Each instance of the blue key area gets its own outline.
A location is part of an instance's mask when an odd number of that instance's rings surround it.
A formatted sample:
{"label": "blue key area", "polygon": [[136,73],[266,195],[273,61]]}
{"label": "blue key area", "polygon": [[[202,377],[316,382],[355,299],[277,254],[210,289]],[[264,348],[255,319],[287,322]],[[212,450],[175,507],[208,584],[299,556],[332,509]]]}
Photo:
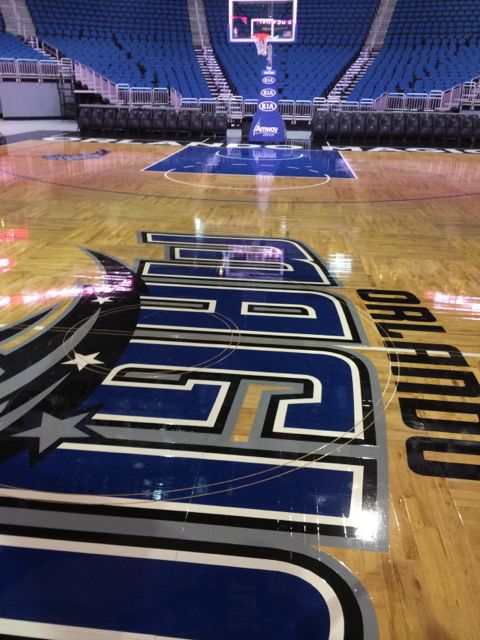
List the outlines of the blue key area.
{"label": "blue key area", "polygon": [[[290,406],[287,411],[285,426],[293,428],[320,430],[347,433],[355,429],[354,402],[361,400],[361,390],[352,377],[352,370],[347,360],[328,353],[314,352],[308,353],[238,349],[229,350],[223,347],[198,347],[190,345],[149,344],[131,343],[118,364],[153,364],[167,366],[174,372],[176,367],[200,368],[212,380],[219,378],[238,380],[239,372],[248,371],[252,380],[262,380],[262,372],[283,376],[286,385],[291,380],[299,382],[297,378],[291,378],[291,374],[298,374],[305,380],[308,375],[322,383],[322,401]],[[124,415],[128,413],[130,392],[127,386],[100,385],[84,405],[86,408],[101,405],[100,413]],[[157,387],[143,389],[143,399],[144,415],[157,416],[168,408],[169,415],[173,417],[178,401],[178,394]],[[192,391],[184,391],[182,415],[194,419],[205,410],[198,405],[203,400],[195,395],[195,402],[190,401]],[[205,400],[208,406],[212,407],[210,398]],[[219,370],[220,374],[211,371],[212,367]],[[282,384],[282,379],[277,379],[278,384]]]}
{"label": "blue key area", "polygon": [[[214,290],[203,288],[168,286],[149,286],[149,295],[159,298],[165,298],[166,305],[172,297],[178,300],[216,300],[215,312],[174,311],[142,309],[140,320],[141,324],[167,325],[177,327],[194,327],[198,329],[219,329],[228,330],[230,326],[241,331],[253,331],[268,335],[272,333],[321,335],[339,339],[344,336],[340,315],[345,316],[342,307],[337,309],[334,299],[320,294],[292,291],[288,292],[223,289],[219,288]],[[150,299],[143,297],[142,306],[156,304],[155,298]],[[307,317],[307,311],[317,317]],[[242,304],[247,306],[242,314]]]}
{"label": "blue key area", "polygon": [[317,178],[321,180],[328,176],[332,178],[356,178],[339,151],[271,148],[267,147],[253,147],[242,148],[195,146],[197,147],[187,147],[163,159],[145,170],[167,172],[236,175],[271,175],[280,177]]}
{"label": "blue key area", "polygon": [[197,640],[264,640],[271,637],[280,640],[328,640],[330,631],[330,617],[325,601],[318,591],[305,581],[283,572],[205,565],[188,562],[131,558],[58,551],[4,547],[0,548],[0,617],[5,618],[118,631]]}
{"label": "blue key area", "polygon": [[[187,458],[170,454],[166,456],[151,456],[106,452],[79,451],[56,449],[33,467],[29,468],[27,452],[21,452],[0,466],[0,483],[40,491],[85,494],[132,494],[133,499],[181,501],[187,511],[190,504],[249,509],[253,518],[257,510],[288,512],[289,518],[299,514],[304,515],[348,517],[350,512],[353,475],[352,471],[306,467],[296,469],[291,473],[279,475],[292,467],[277,468],[278,463],[267,461],[261,463],[233,460],[211,460],[199,454],[199,458]],[[250,474],[256,474],[247,481],[235,479]],[[257,482],[252,487],[239,488],[246,482]],[[212,487],[207,486],[222,482]]]}

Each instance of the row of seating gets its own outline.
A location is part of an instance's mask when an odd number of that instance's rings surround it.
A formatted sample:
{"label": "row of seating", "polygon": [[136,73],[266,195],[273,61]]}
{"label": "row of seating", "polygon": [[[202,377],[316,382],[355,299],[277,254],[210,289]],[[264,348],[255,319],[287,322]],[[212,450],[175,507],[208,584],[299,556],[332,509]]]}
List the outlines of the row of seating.
{"label": "row of seating", "polygon": [[480,0],[437,0],[430,2],[423,0],[398,0],[392,18],[384,44],[374,62],[354,89],[349,98],[353,100],[375,97],[386,91],[421,92],[428,92],[433,89],[446,89],[456,84],[461,83],[479,74],[480,45],[478,36],[480,31]]}
{"label": "row of seating", "polygon": [[37,60],[46,59],[44,55],[34,50],[18,38],[11,34],[5,32],[5,27],[1,12],[0,15],[0,58],[15,59],[33,59]]}
{"label": "row of seating", "polygon": [[[65,55],[92,67],[116,83],[128,83],[132,86],[167,86],[176,88],[184,97],[212,97],[193,50],[187,0],[114,0],[26,0],[40,38],[54,45]],[[376,97],[384,92],[428,92],[433,89],[444,89],[478,75],[480,54],[480,0],[398,0],[384,45],[375,60],[349,96],[351,100]],[[303,0],[298,5],[298,38],[295,44],[274,46],[274,62],[283,99],[306,99],[325,94],[357,55],[369,31],[380,0]],[[228,3],[224,0],[205,0],[205,9],[213,48],[225,73],[236,93],[248,98],[257,95],[259,66],[264,65],[264,59],[258,57],[254,45],[231,44],[227,41]],[[17,57],[41,58],[41,56],[9,34],[0,33],[0,56]],[[243,15],[248,15],[252,5],[247,2],[239,7]]]}
{"label": "row of seating", "polygon": [[79,107],[78,118],[78,125],[81,132],[119,133],[138,136],[144,135],[153,136],[160,134],[176,134],[180,133],[194,135],[225,136],[228,125],[227,115],[223,113],[214,114],[210,113],[203,114],[198,110],[186,109],[182,110],[148,107],[139,108],[90,106],[83,105]]}
{"label": "row of seating", "polygon": [[113,3],[109,0],[54,0],[27,0],[39,37],[59,50],[63,55],[80,61],[116,83],[124,83],[139,87],[173,87],[186,97],[211,98],[211,93],[203,76],[193,47],[189,19],[187,0],[170,0],[166,2],[147,0],[117,0]]}
{"label": "row of seating", "polygon": [[[283,99],[310,99],[325,92],[357,55],[367,34],[378,5],[378,0],[314,0],[298,2],[297,29],[297,40],[294,45],[282,44],[273,46],[273,66],[277,71]],[[248,98],[255,97],[258,92],[259,67],[265,65],[264,58],[259,59],[253,44],[230,44],[227,37],[228,7],[226,0],[209,0],[204,2],[211,41],[216,55],[231,84],[238,94]],[[238,7],[242,15],[248,16],[251,10],[247,3]]]}
{"label": "row of seating", "polygon": [[393,143],[398,146],[419,144],[427,146],[431,144],[444,145],[461,145],[468,146],[480,143],[480,114],[420,113],[416,112],[408,113],[392,112],[372,113],[350,112],[337,113],[333,112],[329,113],[317,111],[312,118],[311,127],[314,140],[322,142],[353,143],[359,144],[366,143],[372,145]]}

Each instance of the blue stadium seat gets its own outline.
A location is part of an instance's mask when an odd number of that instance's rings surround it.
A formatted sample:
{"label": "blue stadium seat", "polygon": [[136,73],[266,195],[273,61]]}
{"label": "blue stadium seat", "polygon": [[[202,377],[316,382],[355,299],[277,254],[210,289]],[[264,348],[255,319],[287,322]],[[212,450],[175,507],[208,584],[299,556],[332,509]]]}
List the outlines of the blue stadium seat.
{"label": "blue stadium seat", "polygon": [[5,32],[5,27],[3,19],[0,13],[0,58],[19,59],[42,60],[47,58],[44,55],[34,50],[14,35]]}
{"label": "blue stadium seat", "polygon": [[187,4],[187,0],[135,0],[117,0],[113,3],[108,0],[29,0],[27,2],[40,38],[53,45],[65,56],[78,60],[116,83],[126,83],[132,86],[173,87],[186,97],[212,97],[202,74],[192,44]]}
{"label": "blue stadium seat", "polygon": [[[283,99],[309,99],[324,93],[358,54],[369,30],[378,4],[378,0],[308,0],[298,2],[298,38],[295,44],[274,46],[274,66],[277,70]],[[247,97],[256,97],[260,65],[264,65],[264,59],[259,57],[253,44],[229,44],[227,35],[228,15],[228,2],[224,0],[204,0],[210,34],[214,51],[228,78],[238,94]]]}
{"label": "blue stadium seat", "polygon": [[358,100],[364,97],[376,97],[384,92],[406,92],[427,93],[433,89],[446,89],[480,74],[480,0],[402,0],[398,0],[384,44],[376,59],[350,95],[349,99]]}

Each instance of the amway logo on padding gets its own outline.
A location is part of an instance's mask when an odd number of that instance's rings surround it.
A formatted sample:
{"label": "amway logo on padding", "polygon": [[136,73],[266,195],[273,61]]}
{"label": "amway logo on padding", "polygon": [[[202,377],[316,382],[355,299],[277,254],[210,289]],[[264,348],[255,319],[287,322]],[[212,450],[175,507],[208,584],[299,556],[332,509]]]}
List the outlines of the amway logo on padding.
{"label": "amway logo on padding", "polygon": [[275,102],[267,101],[261,101],[258,106],[261,111],[266,112],[272,112],[276,110],[277,110],[278,106]]}
{"label": "amway logo on padding", "polygon": [[275,126],[270,127],[262,126],[258,123],[254,128],[253,135],[259,135],[257,134],[268,136],[272,136],[276,135],[278,131],[278,127],[273,127]]}

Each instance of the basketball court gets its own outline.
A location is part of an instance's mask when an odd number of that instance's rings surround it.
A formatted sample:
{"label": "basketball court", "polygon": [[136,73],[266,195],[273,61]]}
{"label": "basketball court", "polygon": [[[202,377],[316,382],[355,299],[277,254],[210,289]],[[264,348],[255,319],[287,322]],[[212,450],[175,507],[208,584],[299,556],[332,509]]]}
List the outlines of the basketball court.
{"label": "basketball court", "polygon": [[[224,140],[86,138],[75,132],[53,133],[36,125],[0,146],[0,271],[3,285],[0,294],[0,518],[0,637],[7,639],[161,639],[478,640],[480,627],[480,524],[479,245],[480,166],[477,149],[404,149],[313,146],[308,139],[263,144]],[[233,10],[230,38],[251,43],[255,30],[294,42],[295,13],[259,18],[248,27]]]}
{"label": "basketball court", "polygon": [[[399,637],[474,637],[479,610],[474,606],[479,562],[477,493],[479,444],[476,439],[478,352],[477,240],[478,160],[470,153],[312,151],[248,147],[188,146],[37,139],[0,147],[3,213],[2,367],[17,388],[5,389],[6,417],[24,415],[14,428],[3,428],[2,511],[12,572],[45,558],[44,569],[65,562],[81,586],[88,572],[104,571],[101,585],[111,589],[110,573],[152,569],[139,542],[146,534],[158,560],[166,563],[173,544],[179,553],[201,553],[202,564],[183,565],[185,584],[171,565],[172,612],[183,606],[175,589],[192,599],[187,580],[216,580],[217,554],[247,556],[243,571],[256,573],[250,557],[281,549],[328,571],[330,588],[348,597],[341,618],[344,629],[360,618],[362,637]],[[5,628],[10,636],[54,637],[57,629],[108,628],[116,638],[115,608],[91,603],[85,619],[68,626],[40,607],[40,627],[13,621],[23,615],[13,607]],[[209,590],[201,613],[220,629],[218,613],[209,597],[226,598]],[[292,588],[292,616],[301,616],[304,582]],[[262,610],[251,624],[276,629],[263,595]],[[205,637],[190,629],[169,624],[164,637]],[[252,583],[239,573],[238,593],[227,596],[241,603]],[[133,595],[114,591],[118,598],[137,608]],[[312,165],[329,180],[304,175]],[[60,607],[60,591],[52,586],[53,608]],[[268,573],[262,570],[254,582],[256,590],[267,579]],[[15,598],[34,587],[19,583]]]}

